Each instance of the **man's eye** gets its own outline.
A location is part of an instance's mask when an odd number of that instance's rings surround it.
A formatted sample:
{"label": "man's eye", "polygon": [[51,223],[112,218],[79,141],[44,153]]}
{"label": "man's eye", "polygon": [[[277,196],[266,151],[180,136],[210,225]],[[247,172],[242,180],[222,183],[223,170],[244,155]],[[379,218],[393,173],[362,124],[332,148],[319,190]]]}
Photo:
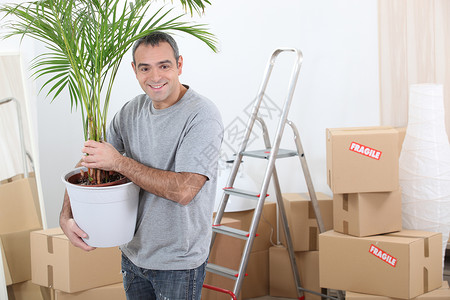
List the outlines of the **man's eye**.
{"label": "man's eye", "polygon": [[141,70],[139,71],[144,72],[146,72],[150,69],[146,67],[143,67],[139,69]]}
{"label": "man's eye", "polygon": [[163,69],[164,70],[169,68],[169,66],[167,65],[161,65],[161,69]]}

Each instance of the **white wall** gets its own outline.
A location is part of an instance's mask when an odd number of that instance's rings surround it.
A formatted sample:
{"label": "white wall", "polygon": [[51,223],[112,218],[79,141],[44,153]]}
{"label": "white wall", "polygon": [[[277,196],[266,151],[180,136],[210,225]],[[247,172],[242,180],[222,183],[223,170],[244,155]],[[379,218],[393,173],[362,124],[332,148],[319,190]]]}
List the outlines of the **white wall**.
{"label": "white wall", "polygon": [[[0,39],[0,53],[8,55],[9,54],[19,54],[21,58],[21,65],[15,66],[22,69],[23,77],[26,82],[25,91],[24,90],[25,96],[29,102],[29,114],[33,116],[29,118],[34,118],[34,122],[30,126],[35,130],[37,126],[36,119],[36,108],[35,104],[36,100],[36,87],[34,82],[30,79],[31,73],[28,68],[30,61],[34,58],[35,54],[35,44],[32,40],[25,38],[22,40],[18,37],[13,37],[8,39]],[[13,0],[0,0],[0,4],[9,3],[18,3],[21,1]],[[0,33],[2,34],[7,31],[5,29],[0,27]],[[1,19],[2,23],[8,19]],[[4,16],[0,14],[0,19]],[[37,134],[37,130],[33,131]]]}
{"label": "white wall", "polygon": [[[331,194],[326,182],[325,128],[332,127],[379,125],[379,106],[377,8],[376,0],[367,1],[347,0],[336,1],[328,0],[312,1],[270,0],[223,0],[213,2],[199,21],[210,25],[212,31],[220,40],[220,53],[215,54],[200,42],[184,35],[176,37],[185,63],[181,80],[214,101],[222,112],[225,127],[243,130],[240,121],[247,122],[246,108],[255,97],[267,62],[273,50],[278,47],[293,47],[302,49],[304,60],[289,117],[299,128],[316,190]],[[60,179],[61,174],[72,167],[80,158],[83,140],[81,120],[78,114],[70,114],[69,98],[65,95],[52,103],[41,94],[37,102],[37,111],[41,173],[49,227],[57,226],[64,187]],[[127,101],[141,92],[130,67],[131,57],[127,56],[124,62],[117,80],[110,110],[110,117]],[[278,171],[283,192],[302,192],[306,190],[298,159],[292,158],[278,161]],[[292,56],[287,55],[279,58],[279,65],[273,75],[273,84],[266,93],[273,101],[283,101],[292,64]],[[261,181],[265,163],[257,160],[246,159],[245,170],[249,177],[256,182]],[[228,130],[225,134],[224,156],[231,156],[233,147],[238,147]],[[293,149],[292,134],[287,127],[282,146]],[[257,149],[262,142],[260,132],[256,130],[256,139],[250,146]],[[275,132],[276,122],[273,115],[266,120]],[[269,107],[264,113],[274,113],[281,104]],[[37,52],[44,50],[37,46]]]}

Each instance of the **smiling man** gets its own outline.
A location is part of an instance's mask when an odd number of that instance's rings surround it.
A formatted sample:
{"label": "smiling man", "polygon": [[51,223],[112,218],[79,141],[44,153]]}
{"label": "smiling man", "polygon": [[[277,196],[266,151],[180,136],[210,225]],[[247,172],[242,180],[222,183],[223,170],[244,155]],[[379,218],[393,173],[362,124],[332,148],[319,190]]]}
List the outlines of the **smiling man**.
{"label": "smiling man", "polygon": [[[159,45],[145,44],[136,44],[134,48],[134,54],[132,66],[141,87],[144,91],[152,100],[153,104],[156,109],[164,109],[176,103],[185,93],[187,88],[180,83],[178,76],[182,74],[183,58],[178,53],[178,49],[174,50],[168,41]],[[170,58],[166,55],[173,53]]]}
{"label": "smiling man", "polygon": [[[120,247],[123,253],[122,260],[123,281],[127,299],[158,299],[185,300],[200,299],[211,235],[211,225],[216,186],[217,166],[223,134],[223,127],[220,114],[215,105],[188,86],[180,83],[179,78],[182,73],[183,59],[173,38],[165,33],[155,32],[137,41],[134,46],[132,68],[145,94],[140,95],[125,104],[114,117],[108,129],[108,142],[87,141],[82,151],[87,155],[82,158],[82,166],[119,172],[141,187],[138,217],[135,235],[132,241]],[[60,219],[61,227],[74,245],[86,250],[93,250],[80,239],[87,235],[75,224],[70,211],[70,199],[66,197]]]}

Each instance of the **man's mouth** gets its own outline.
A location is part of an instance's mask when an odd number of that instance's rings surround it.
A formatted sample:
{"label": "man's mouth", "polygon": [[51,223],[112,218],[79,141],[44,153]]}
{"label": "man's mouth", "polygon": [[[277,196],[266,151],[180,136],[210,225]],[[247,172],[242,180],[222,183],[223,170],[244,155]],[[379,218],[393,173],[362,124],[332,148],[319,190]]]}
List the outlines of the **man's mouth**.
{"label": "man's mouth", "polygon": [[166,83],[162,84],[155,85],[149,84],[149,86],[153,89],[159,89],[166,85]]}

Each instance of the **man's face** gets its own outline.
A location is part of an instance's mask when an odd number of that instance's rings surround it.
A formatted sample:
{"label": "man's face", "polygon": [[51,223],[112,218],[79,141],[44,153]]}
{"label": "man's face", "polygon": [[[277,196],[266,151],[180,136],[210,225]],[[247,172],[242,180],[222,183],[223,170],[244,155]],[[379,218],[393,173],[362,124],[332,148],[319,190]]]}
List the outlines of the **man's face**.
{"label": "man's face", "polygon": [[182,57],[180,56],[177,65],[173,50],[167,42],[162,42],[155,46],[141,44],[135,51],[135,63],[131,64],[141,87],[148,96],[152,99],[154,107],[158,109],[166,108],[177,102],[180,94],[181,85],[179,81],[179,76],[182,72]]}

